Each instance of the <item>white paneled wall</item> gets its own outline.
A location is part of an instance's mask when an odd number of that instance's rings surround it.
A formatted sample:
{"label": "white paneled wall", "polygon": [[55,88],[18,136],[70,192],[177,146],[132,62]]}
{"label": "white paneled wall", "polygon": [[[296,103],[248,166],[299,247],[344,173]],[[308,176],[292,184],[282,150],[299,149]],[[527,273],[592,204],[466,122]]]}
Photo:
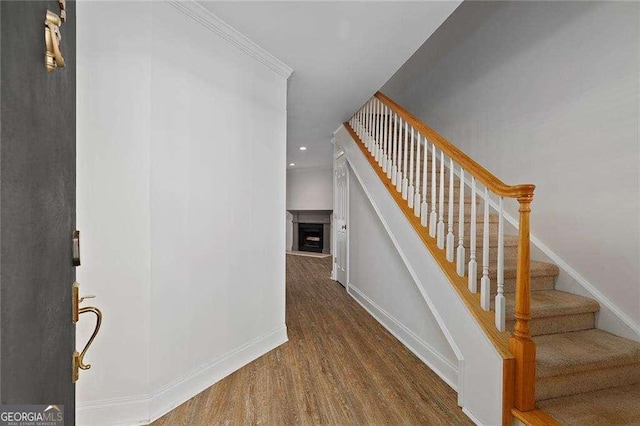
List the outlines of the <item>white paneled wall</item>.
{"label": "white paneled wall", "polygon": [[[82,374],[77,390],[79,424],[142,424],[158,416],[285,340],[285,220],[286,76],[277,73],[166,2],[156,2],[84,2],[78,5],[78,226],[82,234],[83,265],[76,270],[83,294],[92,293],[104,314],[103,328],[87,356],[93,367]],[[91,324],[78,323],[79,342]],[[105,31],[95,24],[106,19],[113,30]]]}

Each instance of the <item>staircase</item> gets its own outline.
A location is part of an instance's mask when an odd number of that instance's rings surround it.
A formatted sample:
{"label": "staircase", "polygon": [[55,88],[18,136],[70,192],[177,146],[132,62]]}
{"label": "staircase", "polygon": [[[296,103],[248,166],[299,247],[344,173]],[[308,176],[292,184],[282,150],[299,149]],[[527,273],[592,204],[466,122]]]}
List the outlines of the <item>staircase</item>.
{"label": "staircase", "polygon": [[[495,328],[510,335],[509,346],[515,357],[515,381],[504,397],[507,409],[503,411],[503,424],[513,423],[512,415],[525,424],[602,425],[617,424],[640,424],[640,343],[595,328],[595,316],[600,307],[594,299],[554,289],[559,270],[555,264],[529,260],[528,207],[533,195],[533,186],[508,187],[456,149],[449,146],[447,141],[381,93],[377,93],[345,126],[435,257],[447,259],[441,265],[480,322],[486,323],[487,314],[495,318]],[[504,226],[503,201],[512,191],[520,203],[519,235],[509,235]],[[494,338],[495,345],[500,344],[500,335],[485,324],[485,331]],[[499,197],[492,197],[489,191],[493,182]],[[529,190],[531,196],[526,200],[521,191]],[[460,290],[462,278],[469,288]],[[520,322],[516,333],[516,316]],[[478,186],[478,181],[485,183],[484,188]],[[487,198],[494,203],[484,203]]]}

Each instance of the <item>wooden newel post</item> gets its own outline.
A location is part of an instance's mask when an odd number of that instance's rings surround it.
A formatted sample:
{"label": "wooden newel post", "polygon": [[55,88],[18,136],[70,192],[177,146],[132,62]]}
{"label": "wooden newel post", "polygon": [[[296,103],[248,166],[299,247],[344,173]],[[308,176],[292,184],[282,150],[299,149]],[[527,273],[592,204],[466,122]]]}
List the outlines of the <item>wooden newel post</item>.
{"label": "wooden newel post", "polygon": [[536,367],[535,363],[536,353],[535,344],[531,337],[529,322],[531,315],[530,258],[530,220],[531,204],[533,197],[533,191],[528,195],[518,197],[519,207],[519,238],[515,304],[515,317],[516,321],[513,335],[509,341],[509,347],[516,360],[514,404],[519,411],[529,411],[535,409],[535,391]]}

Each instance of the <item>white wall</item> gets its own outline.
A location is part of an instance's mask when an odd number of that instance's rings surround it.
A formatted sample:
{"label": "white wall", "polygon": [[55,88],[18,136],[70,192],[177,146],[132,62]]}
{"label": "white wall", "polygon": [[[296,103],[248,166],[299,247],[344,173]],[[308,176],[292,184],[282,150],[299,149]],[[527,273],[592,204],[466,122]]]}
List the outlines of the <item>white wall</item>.
{"label": "white wall", "polygon": [[457,388],[457,358],[399,254],[359,183],[350,169],[348,206],[349,216],[349,293],[400,339],[418,356],[437,372],[453,387]]}
{"label": "white wall", "polygon": [[[532,213],[532,233],[615,305],[629,324],[640,324],[640,238],[640,206],[638,122],[639,118],[639,4],[615,2],[594,3],[574,2],[472,2],[463,4],[393,77],[382,90],[509,184],[533,182],[537,186]],[[562,276],[558,286],[579,291],[567,276]]]}
{"label": "white wall", "polygon": [[[284,255],[285,235],[283,216],[285,200],[286,79],[167,2],[90,2],[78,4],[78,226],[82,234],[83,264],[77,270],[82,292],[96,294],[95,304],[104,311],[104,326],[87,358],[93,369],[82,373],[77,390],[78,424],[142,423],[154,419],[236,369],[286,340]],[[79,345],[90,327],[85,319],[78,327]],[[106,21],[113,30],[105,31],[95,23]],[[260,233],[261,240],[250,238]]]}
{"label": "white wall", "polygon": [[327,168],[287,169],[287,201],[286,205],[288,210],[333,210],[333,172],[331,167]]}
{"label": "white wall", "polygon": [[[81,266],[76,269],[81,295],[94,294],[97,298],[87,300],[84,304],[95,304],[103,311],[104,321],[101,331],[84,359],[93,367],[82,374],[77,386],[77,401],[79,406],[89,402],[128,398],[143,398],[148,393],[150,293],[150,264],[151,258],[149,217],[151,94],[150,76],[152,20],[148,3],[140,2],[103,4],[95,2],[78,2],[77,7],[77,226],[81,233]],[[80,351],[91,330],[93,318],[82,318],[77,327],[77,345]],[[118,31],[99,31],[95,24],[103,20],[117,25]],[[78,424],[83,424],[79,412]]]}

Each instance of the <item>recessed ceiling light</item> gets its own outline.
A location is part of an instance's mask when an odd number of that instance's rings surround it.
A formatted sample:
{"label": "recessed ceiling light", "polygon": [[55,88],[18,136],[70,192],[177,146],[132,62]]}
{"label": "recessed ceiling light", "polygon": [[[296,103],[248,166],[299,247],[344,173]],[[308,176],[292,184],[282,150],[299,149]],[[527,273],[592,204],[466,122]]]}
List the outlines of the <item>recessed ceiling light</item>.
{"label": "recessed ceiling light", "polygon": [[295,166],[295,163],[289,163],[289,166],[293,166],[291,167]]}
{"label": "recessed ceiling light", "polygon": [[304,146],[300,146],[302,147],[299,147],[299,150],[304,151],[308,149]]}

